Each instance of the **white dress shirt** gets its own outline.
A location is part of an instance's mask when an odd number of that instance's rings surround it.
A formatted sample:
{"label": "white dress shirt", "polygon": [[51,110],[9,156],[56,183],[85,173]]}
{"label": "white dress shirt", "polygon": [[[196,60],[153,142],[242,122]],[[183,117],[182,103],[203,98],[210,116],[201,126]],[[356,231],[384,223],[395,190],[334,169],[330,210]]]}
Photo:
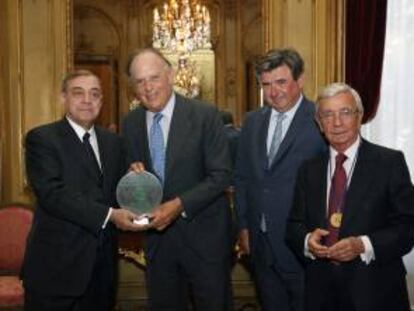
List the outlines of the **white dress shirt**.
{"label": "white dress shirt", "polygon": [[83,137],[86,132],[90,133],[89,141],[91,145],[96,158],[99,166],[102,169],[97,138],[94,126],[93,126],[87,131],[81,126],[73,121],[71,120],[69,116],[66,117],[70,125],[73,129],[80,140],[83,144]]}
{"label": "white dress shirt", "polygon": [[[344,152],[347,158],[343,165],[347,178],[347,190],[350,185],[358,155],[358,150],[362,139],[358,136],[357,140]],[[330,155],[328,167],[327,172],[327,187],[326,208],[327,214],[329,207],[329,196],[331,185],[331,180],[333,176],[335,169],[336,162],[335,159],[338,153],[335,149],[330,146]],[[367,264],[368,264],[375,259],[375,256],[372,244],[368,236],[364,235],[360,237],[363,243],[365,251],[360,256],[361,260]],[[314,257],[309,251],[308,244],[310,233],[306,235],[305,244],[305,256],[314,259]]]}
{"label": "white dress shirt", "polygon": [[[160,125],[163,133],[164,144],[165,148],[167,147],[168,137],[172,118],[175,105],[175,99],[176,97],[174,92],[172,92],[172,94],[167,103],[165,107],[159,112],[163,116],[159,122]],[[150,131],[155,113],[148,110],[146,112],[146,118],[147,130],[148,140],[150,139],[149,134],[150,136]]]}
{"label": "white dress shirt", "polygon": [[[285,117],[282,123],[282,137],[281,141],[282,141],[286,134],[294,117],[297,110],[298,109],[303,98],[303,97],[302,93],[299,98],[293,107],[289,110],[285,112],[284,111]],[[278,116],[281,113],[279,112],[273,108],[271,110],[271,114],[269,122],[267,137],[267,155],[269,152],[276,125]]]}

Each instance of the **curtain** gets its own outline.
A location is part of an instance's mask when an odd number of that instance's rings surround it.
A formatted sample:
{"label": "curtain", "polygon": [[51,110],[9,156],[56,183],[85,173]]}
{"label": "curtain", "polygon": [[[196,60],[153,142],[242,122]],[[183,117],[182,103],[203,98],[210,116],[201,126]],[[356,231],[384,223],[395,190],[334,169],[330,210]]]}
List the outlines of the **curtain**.
{"label": "curtain", "polygon": [[376,113],[379,101],[385,34],[387,0],[348,0],[346,6],[346,36],[345,81],[358,91],[361,96],[364,106],[365,113],[363,121],[364,123],[374,117]]}
{"label": "curtain", "polygon": [[[387,24],[384,59],[381,89],[381,99],[376,117],[369,123],[362,127],[362,135],[373,142],[403,151],[410,168],[412,181],[414,173],[414,106],[411,101],[414,82],[414,1],[410,0],[400,0],[396,1],[389,1],[387,11]],[[412,307],[414,304],[414,253],[413,251],[404,258],[408,274],[407,275],[408,288]]]}

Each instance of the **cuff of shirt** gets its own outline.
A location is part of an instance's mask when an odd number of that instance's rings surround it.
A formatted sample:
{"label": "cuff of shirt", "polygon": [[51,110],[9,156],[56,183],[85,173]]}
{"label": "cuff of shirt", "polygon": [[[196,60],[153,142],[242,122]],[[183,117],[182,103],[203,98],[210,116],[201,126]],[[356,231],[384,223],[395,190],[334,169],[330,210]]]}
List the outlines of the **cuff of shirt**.
{"label": "cuff of shirt", "polygon": [[317,259],[314,257],[316,256],[312,256],[314,255],[309,251],[308,242],[309,239],[311,234],[309,233],[308,233],[305,238],[304,243],[304,256],[313,260]]}
{"label": "cuff of shirt", "polygon": [[102,229],[105,229],[108,222],[112,213],[113,208],[110,207],[108,213],[102,226]]}
{"label": "cuff of shirt", "polygon": [[361,253],[360,256],[361,260],[366,263],[367,266],[372,260],[375,260],[375,255],[373,247],[371,242],[368,236],[364,235],[365,236],[360,236],[361,239],[365,249],[364,253]]}

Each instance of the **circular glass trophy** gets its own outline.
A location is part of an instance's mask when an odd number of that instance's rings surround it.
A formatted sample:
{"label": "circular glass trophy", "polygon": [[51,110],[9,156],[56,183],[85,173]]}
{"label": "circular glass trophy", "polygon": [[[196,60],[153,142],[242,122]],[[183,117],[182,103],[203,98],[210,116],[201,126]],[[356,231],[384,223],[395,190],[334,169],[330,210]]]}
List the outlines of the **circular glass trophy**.
{"label": "circular glass trophy", "polygon": [[162,197],[162,186],[158,178],[152,174],[146,171],[141,173],[129,172],[120,179],[116,189],[116,195],[118,203],[120,206],[140,215],[140,219],[133,221],[138,224],[149,224],[149,219],[148,214],[150,214],[154,208],[160,204]]}

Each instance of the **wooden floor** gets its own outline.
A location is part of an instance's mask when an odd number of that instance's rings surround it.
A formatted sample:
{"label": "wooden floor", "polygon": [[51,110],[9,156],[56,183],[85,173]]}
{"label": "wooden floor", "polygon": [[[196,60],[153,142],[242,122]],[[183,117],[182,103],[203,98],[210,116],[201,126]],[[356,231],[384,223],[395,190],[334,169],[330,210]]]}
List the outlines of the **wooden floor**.
{"label": "wooden floor", "polygon": [[[250,298],[235,297],[234,302],[234,311],[259,311],[260,309],[259,305],[258,305],[257,301],[253,300]],[[149,311],[148,305],[147,305],[146,301],[119,301],[115,310],[116,311]]]}

